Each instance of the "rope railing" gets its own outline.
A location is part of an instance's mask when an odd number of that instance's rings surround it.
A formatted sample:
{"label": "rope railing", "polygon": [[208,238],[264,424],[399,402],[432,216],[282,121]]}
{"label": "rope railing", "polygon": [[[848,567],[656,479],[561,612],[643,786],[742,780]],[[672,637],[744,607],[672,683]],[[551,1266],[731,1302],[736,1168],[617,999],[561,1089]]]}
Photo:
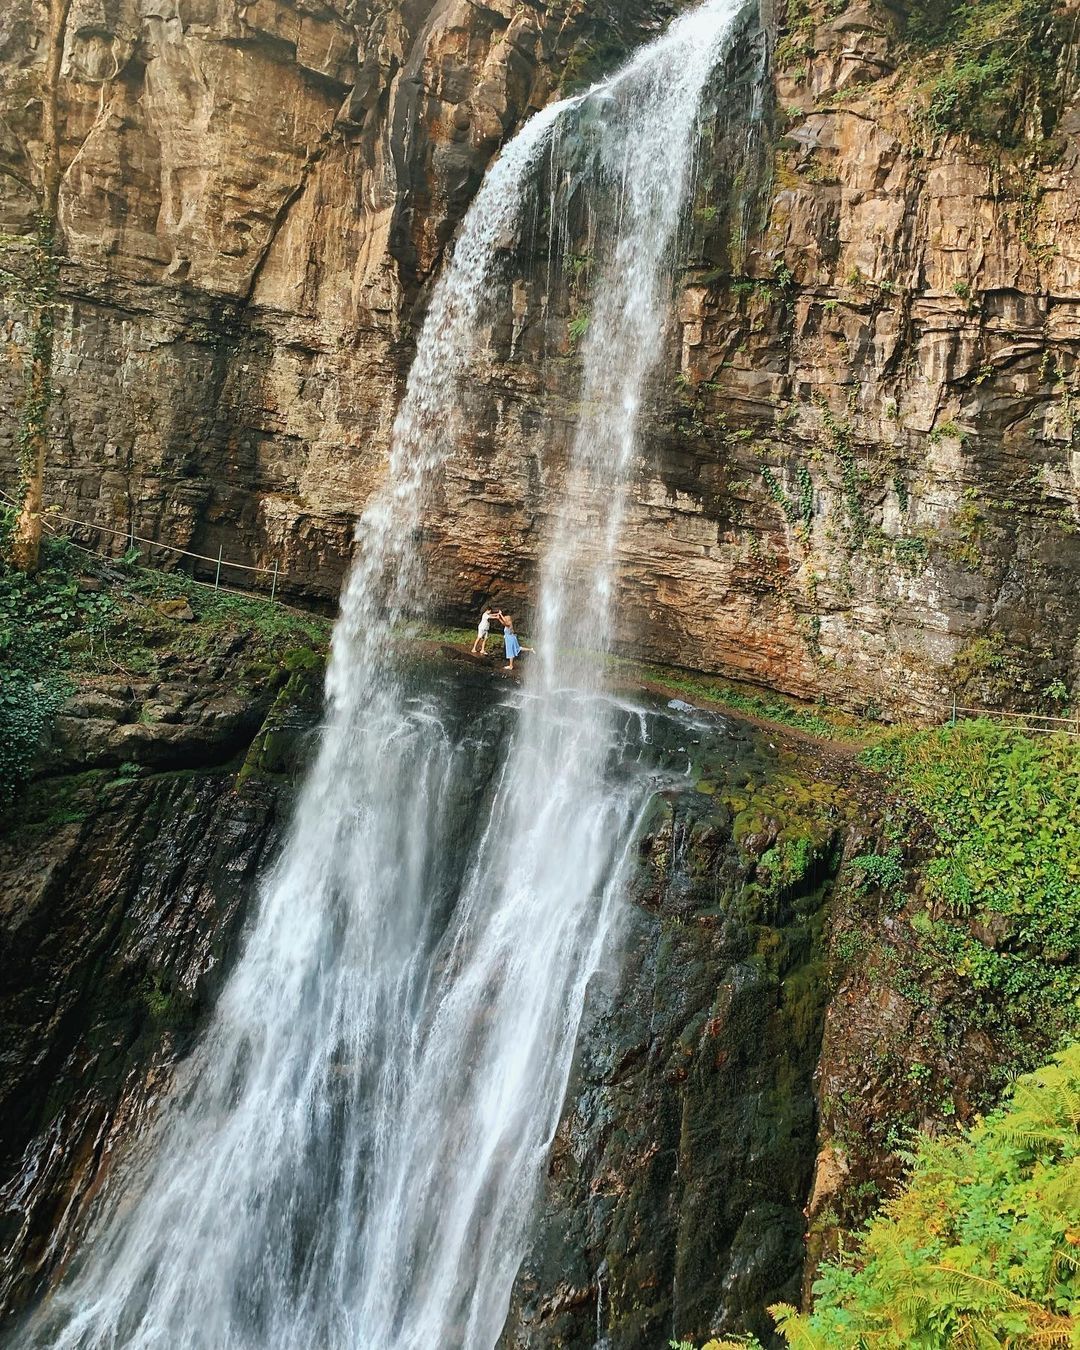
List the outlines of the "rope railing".
{"label": "rope railing", "polygon": [[1058,733],[1080,738],[1080,711],[1069,716],[1022,712],[1010,712],[1005,710],[964,707],[954,701],[944,709],[946,722],[955,722],[963,718],[997,720],[1016,725],[1018,729],[1037,734]]}
{"label": "rope railing", "polygon": [[[59,534],[52,522],[61,521],[78,529],[101,532],[129,541],[132,547],[139,543],[207,563],[215,567],[215,580],[211,583],[192,576],[190,580],[196,584],[217,590],[221,588],[221,569],[230,568],[256,574],[271,575],[270,601],[275,603],[280,578],[279,563],[276,558],[272,565],[254,565],[234,562],[224,558],[222,547],[216,557],[184,549],[135,534],[133,529],[121,531],[105,525],[81,521],[53,510],[42,516],[43,527],[53,534]],[[1080,739],[1080,710],[1069,716],[1009,711],[961,706],[955,700],[943,708],[945,722],[955,722],[962,717],[998,720],[1014,723],[1035,734],[1059,733]],[[113,557],[69,540],[73,546],[90,555],[113,561]],[[0,499],[18,510],[20,503],[0,488]]]}
{"label": "rope railing", "polygon": [[[281,577],[278,558],[270,565],[250,565],[232,561],[223,557],[223,545],[216,557],[181,548],[136,534],[133,527],[126,531],[118,530],[103,524],[77,520],[55,510],[42,513],[42,526],[52,534],[60,534],[53,522],[60,521],[80,530],[104,533],[128,541],[132,548],[137,543],[207,563],[215,567],[215,578],[213,583],[191,576],[191,580],[200,585],[221,590],[221,575],[224,567],[246,572],[267,575],[271,578],[270,601],[275,602]],[[72,544],[82,552],[107,559],[111,556],[78,544],[72,539]],[[0,499],[17,510],[20,504],[4,490],[0,488]]]}

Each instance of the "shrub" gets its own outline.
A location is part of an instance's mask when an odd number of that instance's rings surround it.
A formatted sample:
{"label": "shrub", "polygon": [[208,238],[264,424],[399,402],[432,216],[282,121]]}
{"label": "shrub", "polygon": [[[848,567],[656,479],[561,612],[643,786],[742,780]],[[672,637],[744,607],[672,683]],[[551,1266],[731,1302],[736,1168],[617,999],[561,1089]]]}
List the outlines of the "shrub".
{"label": "shrub", "polygon": [[905,875],[901,853],[899,847],[893,847],[885,855],[871,854],[859,856],[852,860],[852,866],[861,873],[861,886],[865,889],[874,888],[884,891],[889,891],[903,883]]}
{"label": "shrub", "polygon": [[[913,735],[895,734],[863,753],[863,761],[887,772],[933,827],[937,845],[924,877],[925,896],[940,919],[924,924],[926,939],[936,956],[965,977],[996,1006],[1000,1020],[1010,1026],[1031,1026],[1053,1043],[1076,1033],[1080,987],[1080,745],[1062,735],[1031,737],[986,721],[970,721]],[[999,934],[996,940],[950,920],[970,918]]]}
{"label": "shrub", "polygon": [[111,601],[104,595],[82,595],[70,570],[73,551],[67,541],[45,541],[42,571],[31,577],[0,564],[0,718],[0,811],[10,807],[26,780],[52,718],[70,690],[64,674],[70,660],[64,644],[77,633],[92,643],[111,611]]}
{"label": "shrub", "polygon": [[590,315],[584,311],[579,311],[568,321],[568,337],[572,347],[576,347],[587,335],[590,325]]}
{"label": "shrub", "polygon": [[0,811],[6,810],[16,799],[27,779],[53,716],[62,704],[67,694],[67,686],[58,678],[33,679],[20,669],[0,671]]}
{"label": "shrub", "polygon": [[1042,1071],[1018,1080],[1005,1107],[966,1133],[943,1140],[923,1137],[917,1147],[910,1181],[867,1228],[850,1259],[825,1266],[814,1286],[813,1312],[803,1317],[783,1304],[771,1310],[788,1344],[810,1350],[945,1350],[952,1346],[1080,1345],[1080,1046],[1073,1045]]}
{"label": "shrub", "polygon": [[1056,66],[1062,43],[1062,6],[1059,0],[914,0],[907,34],[917,48],[938,53],[943,59],[928,92],[924,121],[933,134],[963,132],[1008,144],[1018,142],[1029,109],[1037,106],[1043,116],[1037,133],[1047,136],[1052,130],[1060,98],[1055,96]]}

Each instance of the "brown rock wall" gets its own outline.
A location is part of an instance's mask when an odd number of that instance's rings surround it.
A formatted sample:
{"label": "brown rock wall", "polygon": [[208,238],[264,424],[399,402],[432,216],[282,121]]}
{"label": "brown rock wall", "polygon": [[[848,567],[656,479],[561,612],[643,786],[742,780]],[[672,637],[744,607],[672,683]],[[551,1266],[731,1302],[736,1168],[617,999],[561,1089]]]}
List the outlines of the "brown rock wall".
{"label": "brown rock wall", "polygon": [[[1075,105],[1075,42],[1062,57],[1054,138],[1006,150],[957,135],[932,137],[914,114],[923,96],[898,7],[858,2],[791,37],[783,4],[766,17],[776,38],[768,153],[750,159],[757,191],[733,198],[730,145],[749,102],[725,97],[705,154],[688,263],[664,370],[658,374],[623,546],[622,642],[645,655],[855,704],[933,712],[948,699],[1037,702],[1052,683],[1077,681],[1080,453],[1073,422],[1080,319],[1080,114]],[[64,271],[51,496],[70,516],[244,561],[279,559],[292,595],[331,601],[349,552],[352,522],[379,475],[429,281],[497,146],[567,78],[581,78],[670,16],[661,0],[586,5],[580,0],[416,0],[400,4],[211,0],[76,0],[65,61]],[[491,590],[526,605],[575,400],[575,360],[561,331],[569,294],[524,247],[470,391],[474,430],[446,471],[429,531],[435,593],[446,612],[463,615]],[[33,175],[39,5],[19,0],[0,22],[0,159],[22,177]],[[23,332],[10,311],[0,371],[0,463],[13,463]],[[1,179],[0,218],[22,229],[31,199],[13,178]]]}

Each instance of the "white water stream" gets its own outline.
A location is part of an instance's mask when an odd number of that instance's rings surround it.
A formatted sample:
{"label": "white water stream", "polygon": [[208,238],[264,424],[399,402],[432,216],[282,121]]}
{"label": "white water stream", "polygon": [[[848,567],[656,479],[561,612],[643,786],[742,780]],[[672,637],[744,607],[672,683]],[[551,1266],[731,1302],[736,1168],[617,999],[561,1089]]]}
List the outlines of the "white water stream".
{"label": "white water stream", "polygon": [[[659,355],[672,289],[677,236],[691,188],[701,98],[741,8],[735,0],[708,0],[590,94],[546,109],[505,150],[482,185],[434,298],[395,429],[387,484],[358,524],[359,555],[346,589],[328,674],[328,720],[281,861],[263,885],[255,917],[207,1032],[185,1065],[140,1163],[122,1173],[75,1269],[28,1332],[33,1344],[64,1350],[454,1350],[489,1350],[501,1334],[551,1141],[560,1117],[586,992],[607,948],[645,791],[608,770],[623,752],[595,656],[611,643],[613,571],[643,389]],[[415,692],[388,643],[393,624],[418,610],[424,575],[416,539],[432,475],[454,448],[461,412],[459,389],[484,341],[485,306],[506,237],[513,232],[557,125],[585,115],[601,128],[586,190],[616,203],[616,228],[596,263],[589,332],[583,347],[583,413],[566,469],[565,496],[544,551],[534,658],[509,746],[487,789],[466,800],[483,738],[455,724],[434,694]],[[463,843],[462,811],[476,811]]]}

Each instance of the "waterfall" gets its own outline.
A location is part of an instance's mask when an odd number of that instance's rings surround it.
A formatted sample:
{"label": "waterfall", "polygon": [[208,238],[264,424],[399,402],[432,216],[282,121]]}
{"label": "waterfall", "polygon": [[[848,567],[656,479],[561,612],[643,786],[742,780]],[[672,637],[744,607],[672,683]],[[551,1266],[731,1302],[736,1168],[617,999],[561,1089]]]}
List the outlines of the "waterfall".
{"label": "waterfall", "polygon": [[[394,431],[387,485],[363,513],[327,677],[327,719],[281,860],[264,882],[251,926],[206,1033],[183,1067],[153,1132],[112,1182],[83,1254],[22,1341],[59,1350],[306,1350],[492,1347],[501,1333],[543,1170],[560,1116],[585,999],[616,923],[628,856],[649,791],[634,775],[612,771],[624,753],[619,723],[601,689],[602,655],[612,640],[613,570],[643,391],[660,353],[671,295],[679,229],[691,187],[701,99],[741,7],[733,0],[707,0],[599,87],[537,114],[497,160],[475,200],[430,308]],[[508,742],[454,714],[435,689],[411,678],[392,641],[393,625],[420,609],[424,578],[417,538],[433,474],[453,451],[463,413],[460,392],[482,343],[495,276],[545,155],[556,162],[568,127],[588,125],[593,142],[583,190],[614,207],[610,244],[596,263],[589,331],[583,347],[583,412],[568,454],[562,500],[543,552],[535,666],[510,712]]]}

